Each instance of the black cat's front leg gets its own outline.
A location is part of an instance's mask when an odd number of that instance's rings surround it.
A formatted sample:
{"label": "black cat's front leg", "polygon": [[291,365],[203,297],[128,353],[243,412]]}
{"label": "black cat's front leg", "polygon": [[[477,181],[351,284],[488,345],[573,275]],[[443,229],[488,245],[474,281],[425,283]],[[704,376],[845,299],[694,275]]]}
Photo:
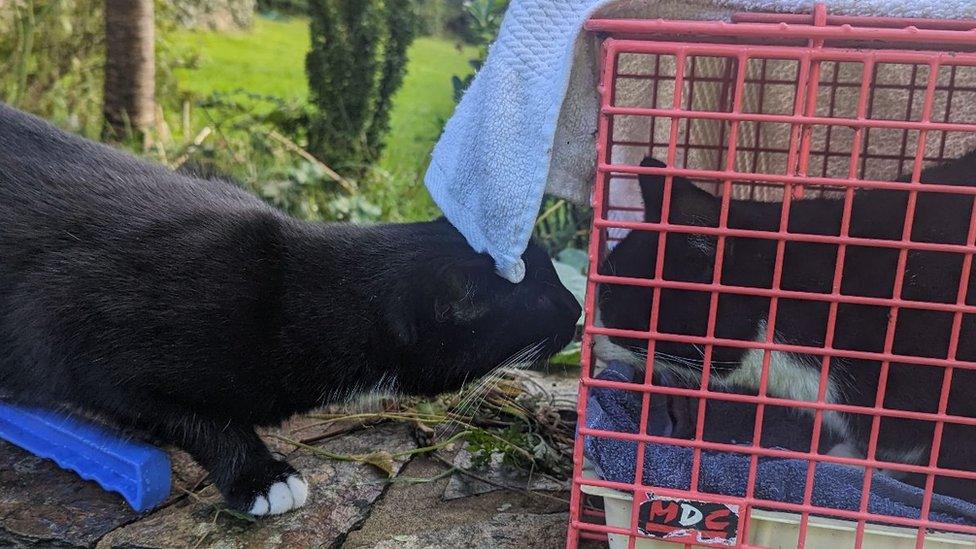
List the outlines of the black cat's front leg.
{"label": "black cat's front leg", "polygon": [[197,416],[191,416],[170,420],[164,428],[166,438],[186,451],[209,472],[211,479],[218,488],[229,506],[256,516],[281,514],[305,505],[308,495],[308,485],[297,471],[285,461],[276,459],[257,435],[252,427],[231,422],[219,422]]}

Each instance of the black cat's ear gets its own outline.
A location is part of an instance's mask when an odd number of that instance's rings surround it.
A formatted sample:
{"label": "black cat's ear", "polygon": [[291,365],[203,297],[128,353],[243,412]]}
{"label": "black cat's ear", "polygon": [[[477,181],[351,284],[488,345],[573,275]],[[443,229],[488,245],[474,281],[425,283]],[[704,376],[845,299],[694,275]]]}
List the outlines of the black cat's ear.
{"label": "black cat's ear", "polygon": [[[665,176],[656,174],[641,174],[638,178],[642,197],[644,204],[644,216],[646,222],[661,222],[661,215],[663,199]],[[649,156],[644,158],[640,165],[642,167],[665,168],[666,164],[652,157]]]}
{"label": "black cat's ear", "polygon": [[[720,202],[717,198],[694,185],[689,179],[675,175],[672,180],[669,217],[671,222],[685,225],[706,226],[717,226],[720,210]],[[650,222],[660,222],[664,195],[665,175],[639,175],[639,182],[645,207],[645,221]],[[665,168],[666,164],[652,157],[646,157],[641,163],[642,167]]]}

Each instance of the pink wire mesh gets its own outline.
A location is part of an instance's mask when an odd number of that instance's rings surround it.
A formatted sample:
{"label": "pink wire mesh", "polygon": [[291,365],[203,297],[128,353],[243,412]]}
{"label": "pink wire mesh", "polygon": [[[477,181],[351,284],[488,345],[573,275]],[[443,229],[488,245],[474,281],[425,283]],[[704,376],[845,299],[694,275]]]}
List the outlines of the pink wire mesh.
{"label": "pink wire mesh", "polygon": [[[820,4],[811,15],[736,14],[730,22],[650,20],[590,20],[586,29],[603,37],[596,175],[592,199],[593,213],[579,400],[579,436],[576,444],[567,548],[612,533],[628,535],[631,548],[638,538],[638,506],[634,505],[628,528],[605,526],[603,512],[589,505],[582,485],[615,489],[638,498],[649,494],[733,504],[742,508],[738,547],[755,547],[749,536],[749,515],[757,508],[794,513],[801,517],[797,547],[804,547],[811,514],[856,522],[856,547],[861,547],[868,522],[916,529],[916,547],[923,547],[929,530],[976,535],[976,527],[937,523],[929,519],[935,476],[976,479],[976,472],[943,469],[937,466],[944,424],[976,426],[976,418],[948,415],[947,404],[955,369],[976,369],[976,363],[956,359],[962,314],[976,314],[976,306],[966,305],[966,293],[976,241],[976,223],[971,222],[966,244],[915,242],[910,237],[921,171],[925,167],[960,155],[976,146],[976,112],[962,107],[976,102],[976,22],[830,16]],[[701,388],[652,385],[653,361],[648,361],[643,386],[595,379],[592,346],[596,334],[647,340],[650,357],[657,341],[700,344],[705,352]],[[952,303],[922,302],[901,297],[906,259],[911,250],[954,252],[964,257],[957,299]],[[873,188],[901,190],[909,195],[902,240],[869,239],[849,236],[854,190]],[[866,246],[899,250],[893,295],[889,298],[843,295],[841,289],[845,252],[848,246]],[[953,324],[946,358],[897,355],[893,352],[894,328],[900,309],[952,312]],[[771,288],[740,287],[721,284],[723,242],[728,236],[776,241],[776,262]],[[811,242],[838,246],[831,291],[823,294],[780,289],[786,242]],[[874,473],[881,469],[926,474],[927,483],[920,520],[870,514],[866,507]],[[884,393],[891,362],[944,369],[937,413],[884,408]],[[718,237],[712,283],[694,283],[663,279],[664,239],[669,231]],[[594,326],[597,288],[602,284],[645,286],[654,292],[648,332],[638,332]],[[879,427],[882,417],[922,420],[935,424],[932,452],[926,465],[886,462],[876,456]],[[827,402],[825,391],[832,357],[880,361],[880,389],[873,408]],[[716,346],[754,348],[764,352],[758,396],[709,391],[711,353]],[[889,307],[890,315],[882,352],[857,351],[832,347],[838,310],[841,303]],[[821,360],[819,393],[816,401],[795,401],[766,394],[772,351],[814,355]],[[715,338],[716,310],[720,294],[761,296],[770,300],[766,342]],[[773,342],[778,303],[785,298],[828,303],[829,310],[823,347],[810,347]],[[588,389],[598,387],[640,392],[642,401],[639,433],[600,431],[585,427]],[[600,273],[597,268],[611,246],[627,230],[655,231],[660,238],[653,279],[624,278]],[[583,437],[603,437],[637,441],[636,475],[632,484],[583,477]],[[821,508],[811,504],[815,463],[852,464],[866,469],[859,511]],[[707,332],[703,337],[657,331],[661,289],[694,290],[711,294]],[[759,457],[795,458],[808,462],[804,501],[799,505],[755,497],[756,470]],[[811,409],[814,419],[811,449],[807,453],[760,446],[763,412],[768,405]],[[702,441],[706,404],[714,399],[755,404],[757,413],[751,447]],[[820,454],[817,447],[826,412],[854,413],[874,417],[866,459]],[[723,198],[719,227],[689,226],[669,223],[671,181],[682,175]],[[750,455],[751,462],[745,498],[698,492],[702,449]],[[690,492],[643,484],[644,452],[649,441],[694,449]],[[646,435],[652,393],[698,398],[696,438],[684,439]],[[844,201],[840,235],[834,236],[790,233],[787,229],[792,202],[820,195]],[[782,214],[777,232],[728,228],[729,198],[783,202]],[[638,174],[666,175],[660,223],[640,220],[641,204],[612,199],[614,189],[635,185]],[[924,191],[976,196],[976,187],[934,184],[926,183]],[[667,168],[640,168],[639,158],[649,154],[666,162]],[[906,183],[893,182],[900,174],[912,175]]]}

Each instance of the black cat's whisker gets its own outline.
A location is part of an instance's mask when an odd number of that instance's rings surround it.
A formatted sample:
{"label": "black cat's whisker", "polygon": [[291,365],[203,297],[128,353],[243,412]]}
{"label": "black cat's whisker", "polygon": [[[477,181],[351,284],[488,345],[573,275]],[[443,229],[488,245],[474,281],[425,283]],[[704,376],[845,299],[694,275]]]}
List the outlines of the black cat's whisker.
{"label": "black cat's whisker", "polygon": [[[701,367],[704,363],[704,356],[702,360],[689,359],[686,357],[679,357],[674,355],[670,355],[662,353],[656,353],[657,357],[665,358],[674,362],[681,362],[685,364]],[[736,365],[740,363],[733,361],[721,361],[712,359],[709,362],[714,365]]]}
{"label": "black cat's whisker", "polygon": [[449,419],[446,423],[441,424],[435,429],[435,433],[440,437],[451,436],[455,433],[455,428],[461,424],[461,420],[467,412],[472,406],[473,402],[483,394],[487,393],[494,384],[500,377],[500,366],[488,374],[454,407],[446,413]]}
{"label": "black cat's whisker", "polygon": [[482,394],[488,391],[502,375],[506,369],[519,362],[526,354],[530,347],[526,347],[514,354],[510,357],[488,372],[462,401],[455,406],[454,412],[466,411],[471,406],[471,402]]}
{"label": "black cat's whisker", "polygon": [[464,387],[467,385],[469,377],[470,374],[467,371],[464,375],[459,388],[458,389],[457,394],[460,395],[464,393]]}
{"label": "black cat's whisker", "polygon": [[[703,362],[697,362],[686,357],[682,357],[665,353],[655,352],[655,364],[659,365],[663,364],[669,373],[678,380],[679,384],[683,386],[697,386],[700,382],[700,377],[698,372],[703,368]],[[626,348],[638,355],[641,359],[646,360],[647,356],[647,350],[634,346],[627,346]],[[711,364],[738,364],[736,363],[718,361],[712,361]]]}
{"label": "black cat's whisker", "polygon": [[500,365],[483,377],[470,391],[463,399],[459,401],[451,411],[458,415],[467,411],[473,401],[479,397],[483,393],[488,391],[501,376],[502,371],[506,365]]}
{"label": "black cat's whisker", "polygon": [[504,362],[487,373],[448,413],[451,418],[448,422],[440,425],[435,431],[439,434],[446,432],[450,433],[453,428],[459,424],[458,418],[469,408],[469,404],[481,393],[490,389],[494,382],[499,377],[501,369],[505,367]]}
{"label": "black cat's whisker", "polygon": [[518,361],[514,361],[510,366],[519,369],[525,369],[531,367],[539,358],[544,348],[545,341],[539,341],[529,347],[524,356],[520,357]]}
{"label": "black cat's whisker", "polygon": [[[693,359],[665,353],[659,351],[655,351],[655,357],[665,359],[669,362],[696,368],[701,368],[704,363],[704,352],[696,346],[695,347],[702,356],[702,360]],[[627,349],[641,357],[646,359],[647,355],[647,348],[636,346],[626,346]],[[738,365],[739,363],[735,361],[723,361],[712,359],[709,364],[716,365]]]}
{"label": "black cat's whisker", "polygon": [[447,423],[443,424],[436,429],[439,435],[452,434],[451,430],[458,425],[467,412],[480,406],[486,396],[505,372],[509,368],[526,362],[526,359],[541,352],[544,342],[540,341],[529,345],[518,351],[485,374],[475,387],[456,405],[447,413],[452,417]]}
{"label": "black cat's whisker", "polygon": [[480,389],[471,394],[463,406],[459,405],[455,410],[455,417],[462,417],[470,411],[479,408],[498,380],[510,369],[521,370],[530,366],[543,349],[544,342],[540,341],[524,349],[494,369],[491,376],[486,378]]}

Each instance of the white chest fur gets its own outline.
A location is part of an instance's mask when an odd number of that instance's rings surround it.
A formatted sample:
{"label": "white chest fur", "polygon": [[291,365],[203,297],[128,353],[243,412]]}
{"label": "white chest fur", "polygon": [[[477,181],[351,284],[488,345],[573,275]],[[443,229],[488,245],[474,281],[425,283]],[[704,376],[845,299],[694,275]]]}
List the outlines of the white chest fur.
{"label": "white chest fur", "polygon": [[[766,394],[773,397],[799,401],[816,402],[820,391],[821,373],[821,358],[813,356],[802,356],[780,351],[769,351],[769,363],[767,379]],[[710,384],[714,388],[736,389],[741,393],[743,388],[758,395],[766,350],[753,348],[746,351],[742,357],[740,366],[730,373]],[[823,415],[824,426],[845,439],[849,434],[849,427],[842,414],[828,410]],[[843,401],[836,373],[827,377],[824,401],[828,403],[838,403]],[[766,322],[759,323],[755,341],[761,343],[766,341]],[[802,407],[803,411],[812,415],[815,410]]]}
{"label": "white chest fur", "polygon": [[[821,366],[819,357],[804,357],[780,351],[770,351],[766,394],[772,397],[800,401],[816,402],[819,393]],[[758,394],[766,350],[752,348],[744,353],[739,366],[724,376],[712,376],[709,385],[713,390],[733,390],[737,392]],[[628,349],[612,343],[607,336],[594,336],[594,355],[603,362],[621,361],[639,368],[644,368],[646,353]],[[653,366],[660,371],[667,371],[689,385],[700,385],[700,373],[685,366],[657,357]],[[842,414],[828,410],[823,415],[824,426],[843,438],[849,437],[849,426]],[[837,381],[837,374],[828,377],[824,401],[828,403],[842,402],[841,388]],[[765,343],[767,327],[764,321],[759,323],[754,342]],[[801,408],[807,413],[813,414],[815,410],[808,408]]]}

